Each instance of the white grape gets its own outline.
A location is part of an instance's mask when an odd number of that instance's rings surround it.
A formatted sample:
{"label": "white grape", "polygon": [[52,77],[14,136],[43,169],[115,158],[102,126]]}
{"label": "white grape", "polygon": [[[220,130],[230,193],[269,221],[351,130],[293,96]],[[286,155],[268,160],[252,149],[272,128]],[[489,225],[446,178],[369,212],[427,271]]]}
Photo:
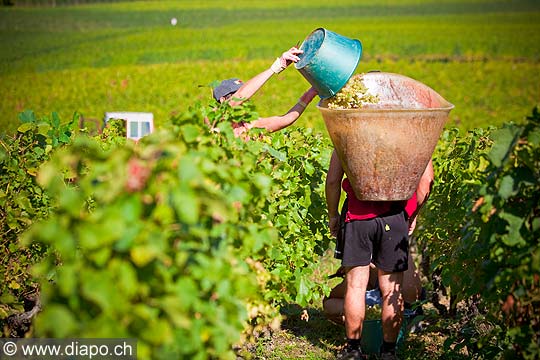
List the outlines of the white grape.
{"label": "white grape", "polygon": [[338,92],[334,96],[330,98],[327,105],[329,109],[351,109],[360,108],[367,104],[377,103],[379,100],[377,96],[367,93],[368,89],[363,82],[363,74],[357,74],[350,78],[346,85]]}

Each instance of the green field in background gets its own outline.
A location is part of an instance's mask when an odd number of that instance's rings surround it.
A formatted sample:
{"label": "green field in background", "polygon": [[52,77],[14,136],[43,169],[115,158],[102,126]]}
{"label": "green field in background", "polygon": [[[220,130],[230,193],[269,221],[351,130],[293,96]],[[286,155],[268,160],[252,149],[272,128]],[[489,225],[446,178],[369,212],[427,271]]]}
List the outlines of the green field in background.
{"label": "green field in background", "polygon": [[[126,2],[50,8],[0,8],[0,131],[9,133],[17,127],[17,113],[29,108],[41,115],[56,111],[67,121],[77,110],[86,118],[101,119],[106,111],[149,111],[154,113],[157,124],[166,121],[171,114],[181,112],[197,101],[209,102],[210,94],[208,84],[217,79],[239,77],[245,80],[266,68],[285,50],[303,39],[315,28],[322,27],[362,41],[363,55],[357,72],[377,70],[399,73],[416,79],[430,86],[455,105],[448,126],[457,126],[463,129],[521,121],[540,100],[540,1],[466,1],[390,0],[383,3],[368,1],[237,1],[233,3],[210,1],[201,2],[171,1]],[[286,112],[309,86],[305,79],[292,67],[269,81],[253,99],[261,116]],[[324,131],[324,124],[313,103],[297,124]],[[172,17],[179,19],[176,27],[169,24]]]}

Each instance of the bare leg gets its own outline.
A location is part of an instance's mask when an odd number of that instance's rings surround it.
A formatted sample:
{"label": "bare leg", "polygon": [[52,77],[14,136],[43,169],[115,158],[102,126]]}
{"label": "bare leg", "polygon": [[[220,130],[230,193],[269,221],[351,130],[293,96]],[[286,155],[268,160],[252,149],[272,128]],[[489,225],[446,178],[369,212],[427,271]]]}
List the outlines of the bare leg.
{"label": "bare leg", "polygon": [[338,325],[344,325],[344,316],[343,312],[344,304],[344,298],[325,298],[323,301],[323,310],[325,315],[327,319],[334,323]]}
{"label": "bare leg", "polygon": [[365,295],[369,277],[369,265],[364,266],[359,266],[351,268],[347,273],[345,280],[347,286],[345,294],[344,309],[346,333],[347,338],[352,339],[357,339],[361,338],[363,321],[365,317]]}
{"label": "bare leg", "polygon": [[422,286],[419,274],[412,258],[411,254],[409,254],[408,264],[408,268],[403,274],[402,290],[403,296],[403,300],[408,303],[411,304],[418,300],[420,296],[422,290]]}
{"label": "bare leg", "polygon": [[[344,300],[346,289],[346,279],[333,288],[328,296],[323,299],[323,310],[326,317],[331,321],[339,325],[344,325]],[[369,271],[369,279],[367,287],[367,291],[378,287],[378,272],[376,267],[372,264],[370,264]]]}
{"label": "bare leg", "polygon": [[331,321],[337,324],[344,325],[344,298],[346,289],[346,285],[345,280],[333,288],[328,296],[323,299],[323,310],[326,317]]}
{"label": "bare leg", "polygon": [[401,291],[401,286],[403,279],[403,272],[392,273],[379,270],[379,282],[382,298],[382,317],[383,337],[384,341],[396,343],[401,326],[403,313],[403,301]]}

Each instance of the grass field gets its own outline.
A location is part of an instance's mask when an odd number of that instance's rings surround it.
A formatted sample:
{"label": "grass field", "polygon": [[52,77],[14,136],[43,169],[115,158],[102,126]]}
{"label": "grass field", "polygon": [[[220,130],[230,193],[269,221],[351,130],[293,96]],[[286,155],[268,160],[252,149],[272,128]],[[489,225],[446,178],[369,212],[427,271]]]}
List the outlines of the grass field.
{"label": "grass field", "polygon": [[[263,70],[284,50],[302,40],[315,28],[322,27],[362,41],[364,51],[357,72],[376,70],[400,73],[414,78],[430,86],[455,105],[448,125],[466,129],[521,120],[540,99],[540,4],[536,1],[464,1],[394,0],[377,3],[366,1],[301,1],[239,1],[235,3],[171,1],[126,2],[51,8],[0,8],[0,130],[7,133],[16,129],[18,112],[30,108],[40,115],[56,111],[67,121],[77,110],[86,118],[101,119],[106,111],[149,111],[154,113],[158,125],[174,113],[182,111],[198,100],[208,101],[211,92],[207,85],[214,80],[230,77],[248,78]],[[292,67],[268,83],[253,99],[261,116],[285,112],[309,86],[306,80]],[[311,105],[307,112],[296,124],[324,131],[324,125],[315,106]],[[172,17],[179,19],[176,27],[169,24]]]}
{"label": "grass field", "polygon": [[[138,1],[59,7],[0,7],[0,132],[11,133],[18,127],[17,113],[29,108],[41,116],[57,111],[63,120],[69,120],[77,111],[87,118],[102,119],[106,111],[153,111],[158,126],[173,114],[182,112],[197,101],[210,102],[210,83],[217,79],[240,77],[245,80],[265,69],[285,50],[302,40],[315,28],[323,27],[363,42],[363,55],[357,72],[376,70],[399,73],[416,79],[430,86],[456,106],[447,125],[465,130],[477,127],[498,126],[511,121],[520,122],[540,100],[540,2],[536,0],[388,0],[375,2],[366,0],[301,0],[257,1],[243,0],[231,2],[210,1]],[[332,359],[343,338],[343,329],[330,324],[321,316],[320,307],[310,308],[310,322],[300,320],[301,309],[292,306],[283,310],[286,317],[281,331],[248,349],[256,358],[275,359]],[[268,116],[286,112],[310,85],[292,66],[269,81],[253,99],[261,116]],[[442,347],[443,337],[433,332],[409,338],[404,355],[406,359],[460,359],[466,356],[444,354]],[[313,103],[294,126],[309,126],[325,133],[324,122]],[[329,255],[320,272],[338,265]],[[172,17],[179,19],[175,27],[170,22]],[[326,280],[326,271],[319,279]]]}

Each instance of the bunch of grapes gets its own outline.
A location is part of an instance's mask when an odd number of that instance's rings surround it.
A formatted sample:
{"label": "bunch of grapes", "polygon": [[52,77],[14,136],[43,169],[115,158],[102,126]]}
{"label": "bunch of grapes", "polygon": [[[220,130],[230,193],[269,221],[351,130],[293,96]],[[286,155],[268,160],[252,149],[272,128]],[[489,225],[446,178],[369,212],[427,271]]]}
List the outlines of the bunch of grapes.
{"label": "bunch of grapes", "polygon": [[364,105],[369,103],[370,104],[378,102],[378,97],[367,93],[368,90],[363,82],[363,74],[359,74],[352,77],[342,89],[331,98],[329,100],[327,105],[329,109],[351,109],[360,108]]}

